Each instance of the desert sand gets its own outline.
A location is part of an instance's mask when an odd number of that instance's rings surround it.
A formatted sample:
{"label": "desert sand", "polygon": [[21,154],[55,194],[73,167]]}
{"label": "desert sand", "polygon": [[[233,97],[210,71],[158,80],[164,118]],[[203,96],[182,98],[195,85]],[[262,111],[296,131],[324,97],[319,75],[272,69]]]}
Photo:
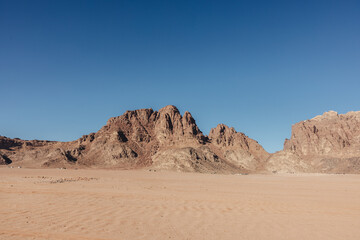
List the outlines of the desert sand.
{"label": "desert sand", "polygon": [[360,239],[360,175],[322,175],[318,174],[280,175],[220,175],[189,173],[159,172],[140,170],[119,171],[103,170],[28,169],[14,169],[4,167],[0,169],[0,239],[143,239],[343,239]]}

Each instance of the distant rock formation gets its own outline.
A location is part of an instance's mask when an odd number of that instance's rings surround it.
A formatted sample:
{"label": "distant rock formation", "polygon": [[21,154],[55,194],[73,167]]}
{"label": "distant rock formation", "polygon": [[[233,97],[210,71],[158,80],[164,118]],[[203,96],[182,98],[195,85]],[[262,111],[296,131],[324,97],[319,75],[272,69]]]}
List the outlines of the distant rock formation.
{"label": "distant rock formation", "polygon": [[11,159],[9,159],[6,155],[0,154],[0,165],[7,165],[12,163]]}
{"label": "distant rock formation", "polygon": [[98,132],[85,135],[75,141],[64,142],[12,139],[0,136],[0,165],[12,164],[28,167],[106,168],[129,169],[144,168],[162,170],[210,173],[244,173],[289,172],[348,173],[360,173],[360,112],[350,112],[346,114],[338,114],[333,111],[327,112],[320,116],[294,124],[292,128],[291,138],[285,140],[283,150],[273,154],[267,153],[259,143],[234,129],[222,124],[210,130],[209,136],[205,136],[198,127],[190,112],[185,112],[182,116],[176,107],[169,105],[157,111],[150,109],[143,109],[125,112],[123,115],[109,119],[106,125],[101,128]]}
{"label": "distant rock formation", "polygon": [[268,170],[274,171],[293,172],[311,172],[334,173],[360,173],[360,112],[350,112],[346,114],[339,114],[333,111],[329,111],[320,116],[317,116],[312,119],[297,123],[292,126],[292,134],[290,139],[286,139],[284,145],[284,150],[276,153],[271,156],[267,165]]}
{"label": "distant rock formation", "polygon": [[121,168],[125,169],[144,168],[193,172],[216,173],[242,173],[255,172],[262,169],[262,166],[269,154],[255,141],[227,126],[221,125],[211,131],[209,137],[203,135],[191,114],[187,111],[182,116],[176,107],[169,105],[157,111],[150,109],[144,109],[129,111],[118,117],[110,118],[105,126],[97,132],[86,135],[75,141],[70,142],[30,141],[0,137],[0,154],[7,157],[8,161],[0,159],[0,163],[7,164],[11,163],[25,166],[40,167],[81,167],[104,168]]}

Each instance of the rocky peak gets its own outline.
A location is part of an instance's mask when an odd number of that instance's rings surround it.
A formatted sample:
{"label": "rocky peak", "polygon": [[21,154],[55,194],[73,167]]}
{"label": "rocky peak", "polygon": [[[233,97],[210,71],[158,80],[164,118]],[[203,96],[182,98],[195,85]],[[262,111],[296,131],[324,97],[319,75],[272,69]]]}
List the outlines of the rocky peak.
{"label": "rocky peak", "polygon": [[25,141],[0,137],[0,164],[8,164],[12,162],[20,162],[29,166],[59,167],[63,166],[70,167],[81,166],[115,168],[140,168],[150,166],[165,169],[172,169],[203,172],[220,172],[257,171],[267,157],[266,151],[255,141],[227,126],[222,124],[211,130],[210,136],[212,141],[205,137],[198,127],[191,113],[187,111],[182,115],[175,106],[169,105],[155,112],[152,108],[127,111],[121,116],[110,118],[105,126],[95,133],[91,133],[83,136],[76,141],[68,142]]}
{"label": "rocky peak", "polygon": [[186,111],[183,116],[182,119],[183,131],[185,136],[190,137],[190,138],[195,136],[199,141],[203,143],[205,141],[206,141],[205,137],[198,127],[195,120],[192,116],[190,112]]}
{"label": "rocky peak", "polygon": [[246,147],[248,147],[245,141],[247,137],[242,133],[236,132],[234,128],[232,126],[231,128],[226,125],[222,124],[218,124],[216,128],[212,128],[210,131],[209,135],[209,139],[211,139],[214,144],[226,146],[232,146],[237,143],[241,143],[241,145],[245,144]]}
{"label": "rocky peak", "polygon": [[132,111],[127,111],[121,116],[110,118],[105,126],[96,135],[112,135],[115,139],[121,135],[120,139],[132,139],[136,142],[155,140],[162,144],[168,144],[172,145],[179,141],[183,142],[185,141],[194,140],[200,143],[205,141],[205,137],[197,126],[195,121],[191,114],[186,111],[182,117],[179,110],[173,105],[170,105],[162,108],[158,111],[154,111],[153,109],[143,109]]}
{"label": "rocky peak", "polygon": [[173,118],[176,116],[180,115],[181,116],[180,112],[177,107],[172,105],[169,105],[164,107],[159,110],[159,114],[167,114]]}
{"label": "rocky peak", "polygon": [[195,121],[191,114],[187,110],[182,117],[179,111],[175,106],[169,105],[159,110],[155,125],[155,131],[158,139],[161,143],[171,141],[171,142],[176,141],[185,141],[194,140],[197,142],[201,143],[204,141],[205,137],[197,126]]}
{"label": "rocky peak", "polygon": [[[319,115],[311,119],[313,121],[320,121],[325,119],[329,120],[331,119],[338,118],[339,116],[337,112],[335,111],[329,110],[331,111],[325,112],[324,111],[323,115]],[[310,120],[306,120],[304,121],[308,121]]]}
{"label": "rocky peak", "polygon": [[284,150],[291,151],[301,155],[314,155],[343,154],[346,152],[353,152],[356,147],[360,145],[360,112],[350,112],[346,114],[339,114],[334,111],[329,111],[320,116],[294,124],[292,127],[292,131],[291,138],[286,140],[284,144]]}
{"label": "rocky peak", "polygon": [[182,135],[182,123],[181,121],[182,117],[179,111],[175,106],[170,105],[160,109],[157,116],[155,126],[157,132],[161,133],[161,135],[171,135],[175,134]]}
{"label": "rocky peak", "polygon": [[183,121],[183,125],[185,125],[189,126],[195,124],[195,121],[190,112],[186,111],[184,112],[186,113],[184,113],[182,121]]}
{"label": "rocky peak", "polygon": [[115,124],[118,122],[131,122],[138,121],[143,123],[146,124],[148,123],[152,115],[156,114],[156,112],[152,111],[154,110],[150,108],[148,109],[142,109],[130,111],[126,111],[123,115],[115,117],[110,118],[107,123],[108,126],[115,123]]}
{"label": "rocky peak", "polygon": [[209,135],[209,139],[215,150],[213,151],[221,153],[220,155],[233,164],[237,166],[240,166],[253,171],[261,169],[269,155],[262,147],[258,142],[248,137],[244,133],[238,132],[232,127],[231,128],[223,124],[219,124],[216,128],[211,129]]}
{"label": "rocky peak", "polygon": [[322,114],[324,115],[322,116],[331,118],[334,117],[338,117],[338,113],[335,111],[331,110]]}

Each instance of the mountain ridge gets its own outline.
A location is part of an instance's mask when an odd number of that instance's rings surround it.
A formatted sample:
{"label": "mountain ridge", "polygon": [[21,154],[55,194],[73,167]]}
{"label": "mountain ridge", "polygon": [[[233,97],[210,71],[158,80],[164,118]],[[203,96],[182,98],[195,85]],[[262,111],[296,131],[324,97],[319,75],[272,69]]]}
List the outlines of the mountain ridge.
{"label": "mountain ridge", "polygon": [[334,111],[329,111],[308,120],[301,121],[292,125],[292,133],[290,139],[285,139],[283,150],[270,154],[255,140],[236,130],[224,124],[219,124],[210,130],[207,136],[200,130],[190,112],[186,111],[182,116],[180,112],[174,105],[168,105],[156,111],[150,108],[127,111],[120,116],[109,118],[105,125],[96,132],[84,135],[77,140],[66,142],[39,140],[22,140],[17,138],[13,139],[0,136],[0,164],[5,165],[10,164],[30,167],[104,168],[135,169],[141,168],[190,172],[215,173],[252,173],[297,172],[345,173],[360,173],[360,112],[349,112],[345,114],[339,114]]}
{"label": "mountain ridge", "polygon": [[[244,154],[248,157],[252,157],[252,161],[264,161],[253,155],[258,149],[244,148],[245,146],[239,145],[243,150],[230,158],[224,157],[229,154],[228,150],[211,142],[216,140],[204,135],[197,125],[190,112],[186,111],[181,115],[179,110],[172,104],[155,111],[150,108],[127,111],[122,115],[108,119],[107,123],[97,132],[85,135],[74,141],[65,142],[30,140],[12,140],[2,137],[0,141],[0,154],[9,159],[14,163],[32,167],[88,167],[111,168],[151,168],[191,172],[232,173],[257,171],[256,166],[248,166],[239,159]],[[263,149],[258,143],[243,135],[244,141],[249,141]]]}

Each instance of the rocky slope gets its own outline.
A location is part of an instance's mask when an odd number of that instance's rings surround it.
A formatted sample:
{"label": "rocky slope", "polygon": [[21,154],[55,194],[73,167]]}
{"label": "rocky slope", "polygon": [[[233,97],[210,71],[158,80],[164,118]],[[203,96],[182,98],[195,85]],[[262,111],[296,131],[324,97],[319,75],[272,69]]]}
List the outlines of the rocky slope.
{"label": "rocky slope", "polygon": [[350,112],[346,114],[339,114],[333,111],[329,111],[320,116],[294,124],[292,128],[291,138],[285,140],[283,151],[278,152],[272,155],[267,164],[267,169],[271,171],[290,172],[312,172],[335,173],[360,173],[360,112]]}
{"label": "rocky slope", "polygon": [[71,142],[29,141],[0,137],[0,164],[13,164],[31,167],[83,167],[106,168],[139,168],[162,169],[179,171],[225,173],[243,173],[260,171],[269,155],[257,142],[227,126],[221,125],[211,130],[209,137],[203,135],[191,114],[186,111],[182,116],[175,106],[167,106],[157,111],[150,109],[143,109],[125,112],[123,115],[109,119],[106,125],[97,132],[86,135],[75,141]]}
{"label": "rocky slope", "polygon": [[256,141],[248,137],[244,133],[236,132],[234,128],[230,128],[224,124],[220,124],[215,128],[211,129],[209,136],[211,143],[211,149],[219,155],[236,166],[243,167],[252,171],[261,170],[266,163],[266,161],[270,155],[269,153],[265,151],[261,145]]}

